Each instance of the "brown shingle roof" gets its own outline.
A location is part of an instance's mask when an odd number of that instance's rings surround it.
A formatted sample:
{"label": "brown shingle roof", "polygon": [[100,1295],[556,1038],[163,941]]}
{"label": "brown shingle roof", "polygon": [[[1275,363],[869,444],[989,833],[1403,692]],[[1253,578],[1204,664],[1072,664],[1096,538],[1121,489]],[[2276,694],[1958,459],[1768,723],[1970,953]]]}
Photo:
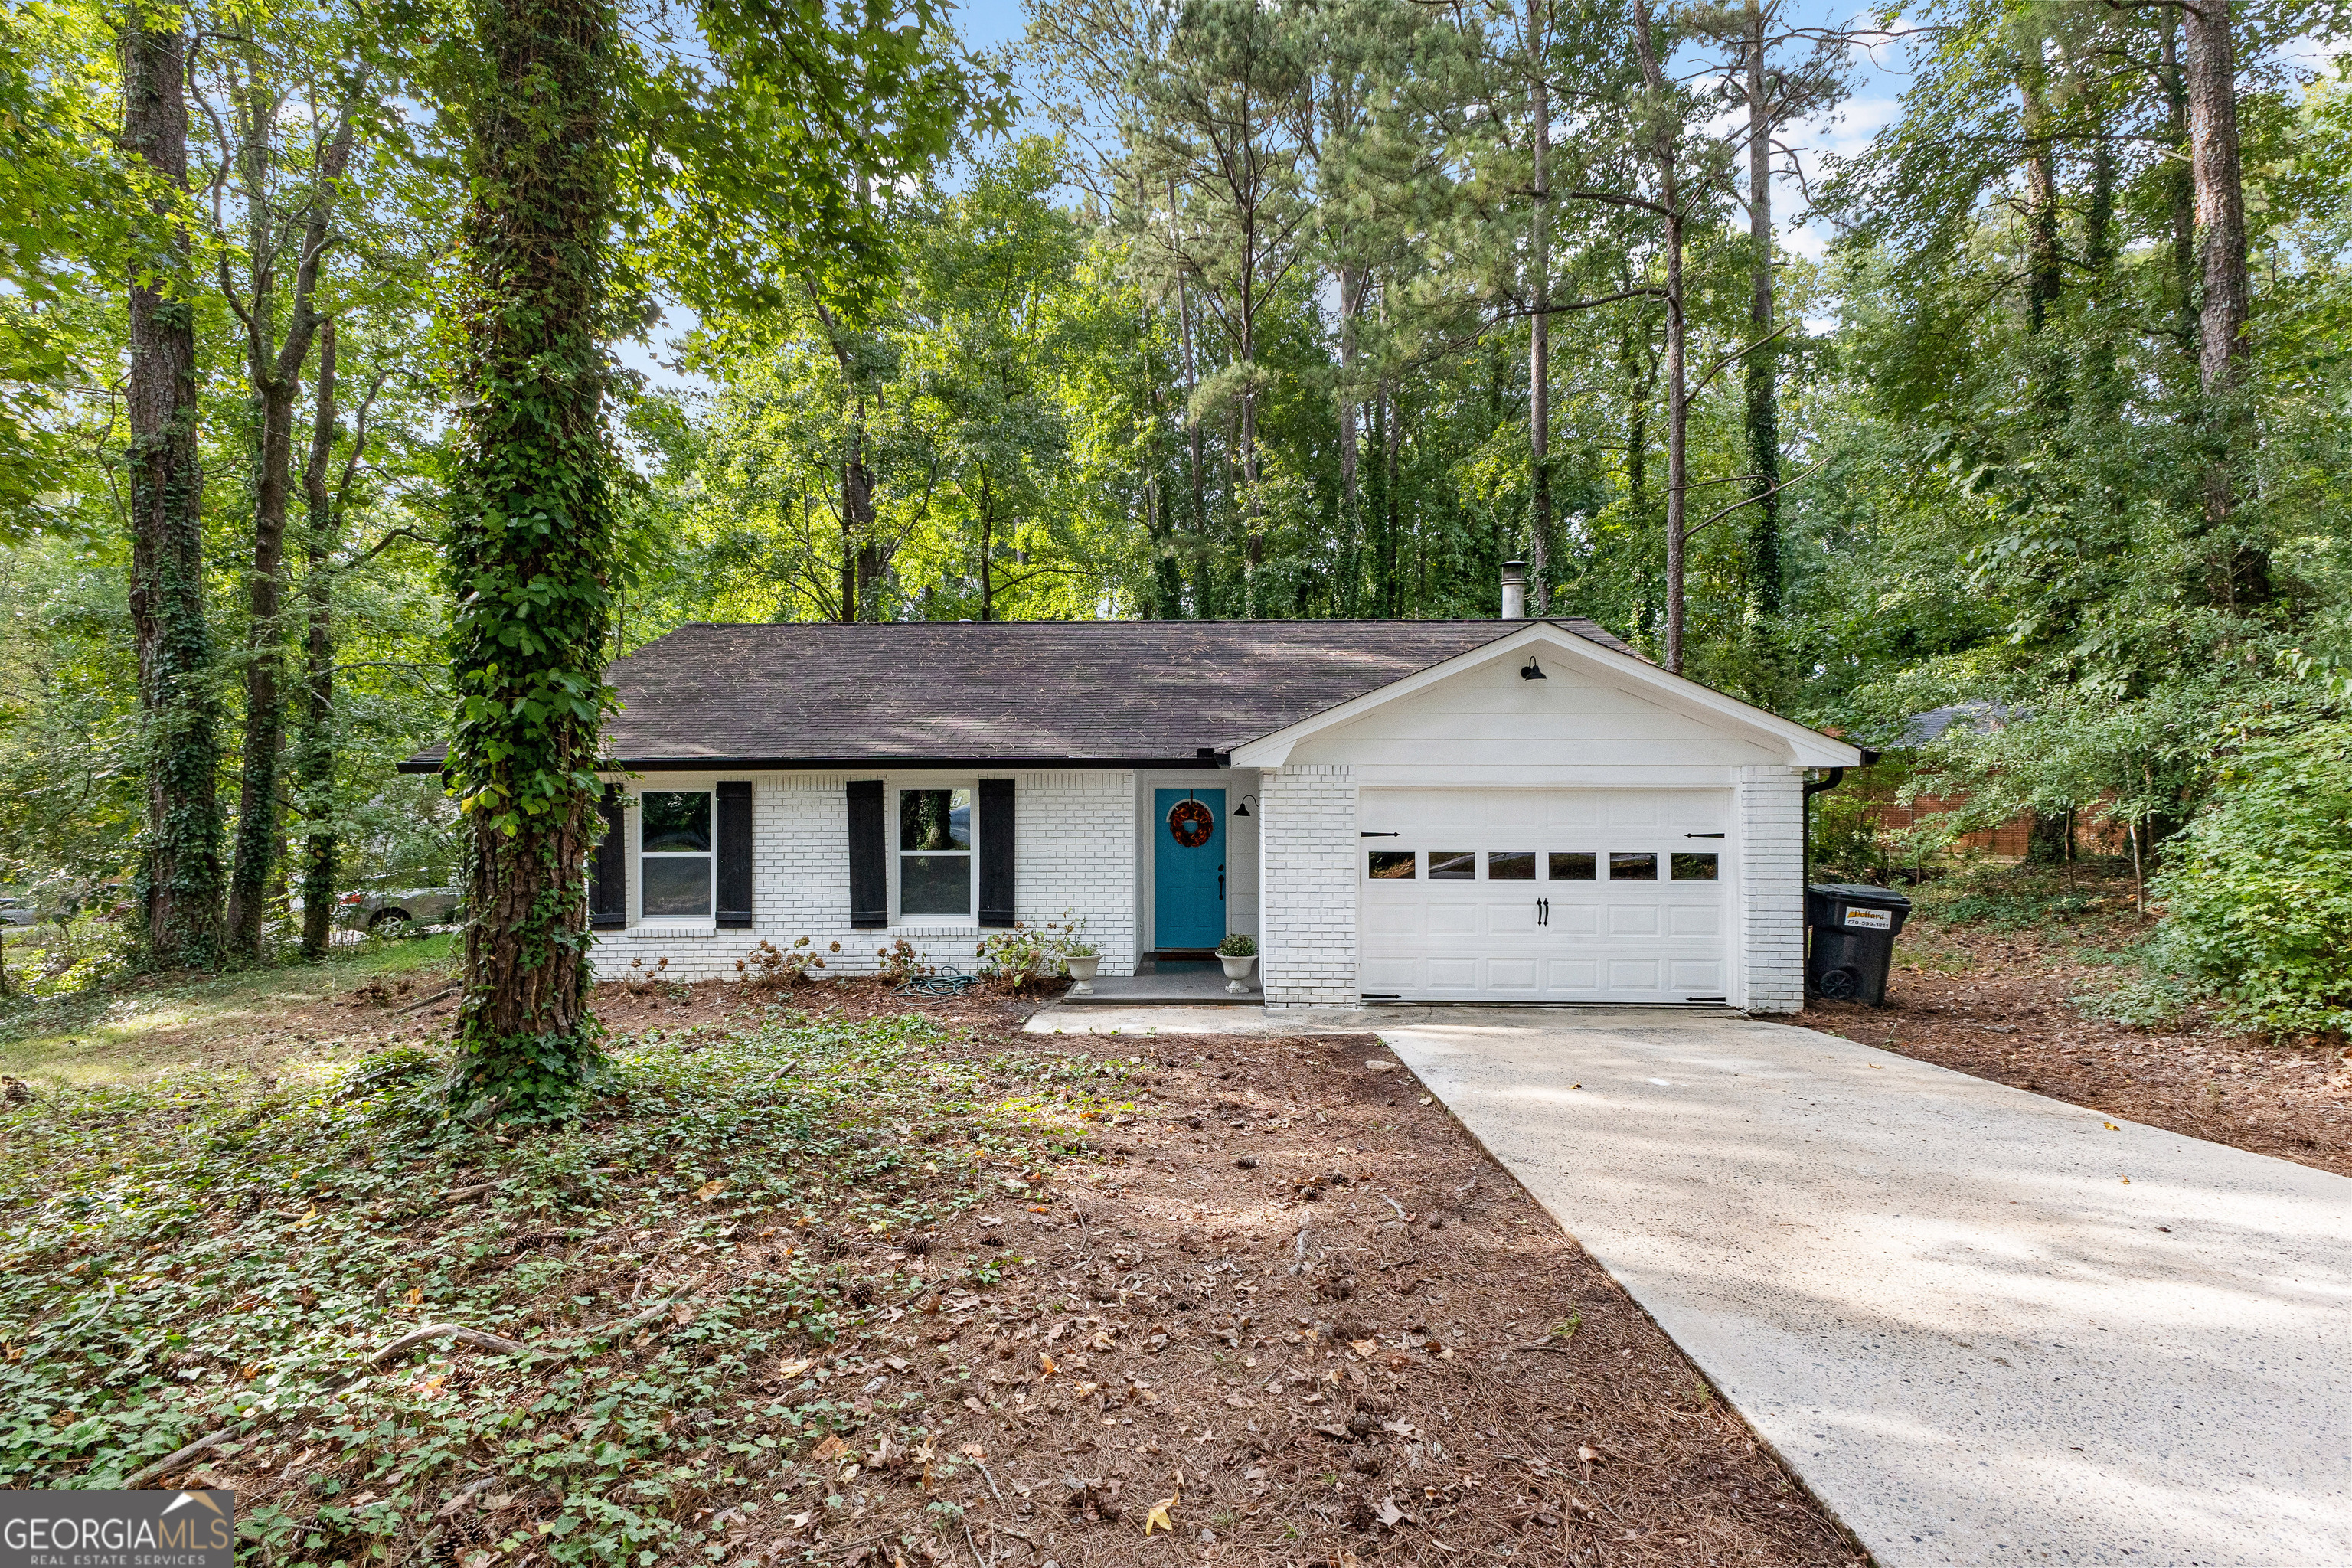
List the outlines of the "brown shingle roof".
{"label": "brown shingle roof", "polygon": [[[1173,764],[1228,750],[1528,626],[1528,621],[1146,621],[723,625],[686,625],[608,667],[623,707],[607,728],[607,757],[626,767],[871,766],[897,763]],[[1632,651],[1593,623],[1575,618],[1552,624],[1612,649]],[[438,769],[439,749],[403,763],[404,772]]]}

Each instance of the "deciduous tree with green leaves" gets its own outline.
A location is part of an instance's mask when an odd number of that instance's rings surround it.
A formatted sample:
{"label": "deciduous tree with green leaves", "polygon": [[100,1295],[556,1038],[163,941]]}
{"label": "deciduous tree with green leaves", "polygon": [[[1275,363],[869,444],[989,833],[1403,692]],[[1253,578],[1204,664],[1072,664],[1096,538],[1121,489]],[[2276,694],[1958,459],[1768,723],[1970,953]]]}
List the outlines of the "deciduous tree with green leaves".
{"label": "deciduous tree with green leaves", "polygon": [[600,1055],[589,1009],[584,859],[595,841],[599,731],[611,699],[602,668],[625,561],[614,524],[605,360],[619,309],[638,309],[657,282],[699,310],[756,307],[797,286],[851,300],[871,285],[886,239],[864,192],[925,173],[973,107],[980,84],[944,35],[929,0],[897,8],[710,0],[690,16],[691,37],[648,17],[643,38],[600,0],[473,0],[435,59],[462,128],[469,198],[460,240],[466,279],[450,312],[460,422],[447,552],[457,713],[446,773],[470,827],[466,975],[449,1098],[459,1115],[524,1120],[565,1107]]}

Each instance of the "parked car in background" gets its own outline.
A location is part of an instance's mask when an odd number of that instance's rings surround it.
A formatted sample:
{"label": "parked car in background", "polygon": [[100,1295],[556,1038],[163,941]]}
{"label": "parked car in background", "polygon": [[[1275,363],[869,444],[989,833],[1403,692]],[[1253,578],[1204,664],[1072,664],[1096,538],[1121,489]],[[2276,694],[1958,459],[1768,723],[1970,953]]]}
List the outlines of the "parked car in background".
{"label": "parked car in background", "polygon": [[0,897],[0,924],[14,925],[31,925],[38,922],[39,917],[37,908],[30,900],[13,897]]}
{"label": "parked car in background", "polygon": [[379,932],[403,923],[427,925],[445,924],[457,919],[464,899],[460,890],[446,887],[347,891],[338,900],[337,923]]}

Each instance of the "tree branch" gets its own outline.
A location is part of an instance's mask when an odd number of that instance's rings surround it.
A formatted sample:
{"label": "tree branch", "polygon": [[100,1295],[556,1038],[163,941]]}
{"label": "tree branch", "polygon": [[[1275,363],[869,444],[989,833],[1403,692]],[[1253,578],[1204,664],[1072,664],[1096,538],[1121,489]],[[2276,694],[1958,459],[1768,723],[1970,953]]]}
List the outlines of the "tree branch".
{"label": "tree branch", "polygon": [[405,527],[395,527],[374,544],[345,563],[343,570],[354,570],[381,553],[394,544],[404,541],[436,548],[438,542],[428,536]]}
{"label": "tree branch", "polygon": [[1591,200],[1646,211],[1662,217],[1672,216],[1667,207],[1658,203],[1617,193],[1601,192],[1583,189],[1572,189],[1562,194],[1575,199]]}
{"label": "tree branch", "polygon": [[1706,388],[1721,371],[1757,350],[1787,334],[1791,329],[1792,323],[1780,327],[1766,336],[1720,357],[1702,374],[1691,389],[1689,395],[1695,396]]}
{"label": "tree branch", "polygon": [[1705,528],[1743,508],[1767,499],[1823,467],[1829,461],[1826,458],[1773,486],[1769,489],[1728,505],[1685,531],[1684,537],[1686,541]]}

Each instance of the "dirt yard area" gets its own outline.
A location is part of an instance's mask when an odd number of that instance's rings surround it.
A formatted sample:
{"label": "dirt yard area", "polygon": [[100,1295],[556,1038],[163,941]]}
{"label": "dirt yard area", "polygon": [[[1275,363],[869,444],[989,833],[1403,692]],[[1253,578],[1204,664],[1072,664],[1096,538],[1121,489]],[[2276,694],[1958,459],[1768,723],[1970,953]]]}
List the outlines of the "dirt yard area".
{"label": "dirt yard area", "polygon": [[[837,1520],[817,1558],[856,1563],[857,1541],[925,1534],[949,1493],[972,1563],[1102,1568],[1149,1561],[1328,1565],[1507,1560],[1623,1564],[1840,1564],[1863,1559],[1627,1295],[1451,1122],[1371,1036],[1286,1039],[1200,1037],[1150,1042],[1134,1111],[1113,1133],[1107,1163],[1055,1172],[1049,1202],[1004,1206],[935,1240],[940,1250],[997,1246],[1034,1264],[995,1291],[928,1302],[822,1357],[836,1376],[915,1386],[941,1422],[928,1448],[972,1459],[979,1473],[959,1489],[928,1485],[923,1455],[864,1437],[838,1448],[839,1471],[742,1525],[733,1548],[756,1558],[793,1550],[813,1521]],[[599,1008],[617,1029],[715,1022],[728,1003],[709,986],[642,997],[608,992]],[[979,999],[929,1003],[923,1009],[1007,1045],[1031,1005]],[[805,990],[815,1014],[863,1012],[887,1001],[866,984]],[[1141,1043],[1068,1036],[1054,1047],[1117,1057]]]}
{"label": "dirt yard area", "polygon": [[2352,1066],[2340,1045],[2279,1043],[2229,1028],[2197,1008],[2167,1021],[2139,1026],[2099,1016],[2101,994],[2117,984],[2114,951],[2145,936],[2148,927],[2134,914],[2128,883],[2084,880],[2077,896],[2042,918],[1956,921],[1916,916],[1900,939],[1885,1009],[1814,999],[1793,1022],[2126,1119],[2352,1176]]}

